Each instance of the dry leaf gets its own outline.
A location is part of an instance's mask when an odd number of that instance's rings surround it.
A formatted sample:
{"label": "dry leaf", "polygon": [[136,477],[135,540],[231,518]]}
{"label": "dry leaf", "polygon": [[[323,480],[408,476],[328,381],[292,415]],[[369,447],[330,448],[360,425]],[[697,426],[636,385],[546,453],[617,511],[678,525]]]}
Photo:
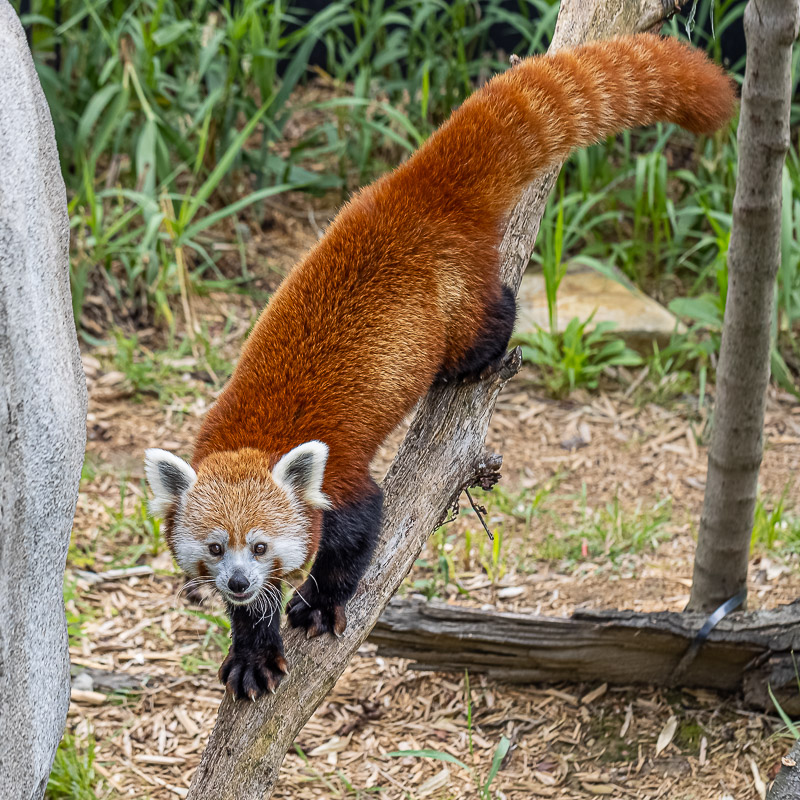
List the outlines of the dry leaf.
{"label": "dry leaf", "polygon": [[626,708],[626,714],[625,719],[621,728],[619,736],[622,740],[627,733],[629,729],[633,719],[633,706],[629,703]]}
{"label": "dry leaf", "polygon": [[602,696],[607,692],[608,687],[608,683],[604,683],[581,698],[581,704],[588,705],[590,704]]}
{"label": "dry leaf", "polygon": [[619,787],[607,783],[591,784],[582,782],[581,785],[586,792],[595,795],[619,795]]}
{"label": "dry leaf", "polygon": [[536,779],[543,784],[549,786],[554,786],[557,782],[557,778],[553,775],[549,773],[538,770],[534,770],[533,774]]}
{"label": "dry leaf", "polygon": [[754,759],[750,756],[748,756],[748,762],[753,778],[755,788],[761,800],[765,800],[766,796],[766,786],[761,776],[757,765]]}
{"label": "dry leaf", "polygon": [[656,756],[658,756],[671,742],[677,730],[678,722],[677,718],[673,714],[669,719],[660,733],[656,745]]}
{"label": "dry leaf", "polygon": [[421,784],[415,793],[422,798],[440,789],[447,787],[449,783],[450,774],[447,767],[443,767],[441,771]]}
{"label": "dry leaf", "polygon": [[72,689],[70,699],[76,703],[83,703],[93,705],[101,705],[105,703],[107,699],[107,695],[99,692],[76,689]]}

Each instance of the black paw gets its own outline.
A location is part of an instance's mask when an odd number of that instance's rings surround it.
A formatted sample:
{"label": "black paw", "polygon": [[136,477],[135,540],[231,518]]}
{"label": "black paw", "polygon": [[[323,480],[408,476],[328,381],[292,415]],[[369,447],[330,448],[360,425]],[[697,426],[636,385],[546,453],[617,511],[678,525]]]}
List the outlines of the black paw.
{"label": "black paw", "polygon": [[341,636],[346,628],[347,622],[344,605],[338,605],[318,594],[314,586],[306,582],[299,589],[292,598],[287,606],[287,614],[289,622],[292,627],[305,629],[308,639],[327,633],[337,636]]}
{"label": "black paw", "polygon": [[244,651],[240,654],[232,647],[219,670],[219,679],[233,695],[235,699],[248,698],[253,701],[268,691],[274,693],[289,668],[282,654],[275,652],[266,654]]}

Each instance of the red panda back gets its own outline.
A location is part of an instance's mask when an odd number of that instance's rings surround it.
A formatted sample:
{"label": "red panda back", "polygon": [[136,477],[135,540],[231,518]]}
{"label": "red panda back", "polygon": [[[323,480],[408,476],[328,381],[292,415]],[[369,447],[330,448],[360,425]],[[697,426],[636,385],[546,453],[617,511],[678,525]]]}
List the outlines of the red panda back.
{"label": "red panda back", "polygon": [[244,348],[233,377],[206,418],[195,448],[195,466],[213,451],[254,447],[277,457],[306,440],[325,441],[330,451],[323,489],[336,505],[357,496],[377,447],[427,389],[440,368],[456,363],[472,347],[487,307],[500,293],[497,249],[504,219],[524,188],[541,171],[565,158],[572,150],[629,127],[660,121],[673,121],[697,132],[710,132],[728,121],[736,105],[732,82],[704,54],[673,40],[646,34],[590,44],[571,50],[525,60],[474,93],[408,162],[356,195],[334,221],[323,239],[289,275],[260,318]]}

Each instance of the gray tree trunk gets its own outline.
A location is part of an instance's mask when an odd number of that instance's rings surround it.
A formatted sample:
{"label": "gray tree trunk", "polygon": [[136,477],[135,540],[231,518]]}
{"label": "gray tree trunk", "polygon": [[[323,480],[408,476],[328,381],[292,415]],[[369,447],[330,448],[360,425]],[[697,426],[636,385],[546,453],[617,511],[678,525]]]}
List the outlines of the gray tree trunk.
{"label": "gray tree trunk", "polygon": [[39,800],[44,794],[53,758],[64,727],[69,699],[69,664],[62,584],[85,444],[86,387],[79,356],[71,305],[68,272],[69,221],[52,121],[19,20],[7,0],[0,0],[0,609],[0,797],[4,800]]}
{"label": "gray tree trunk", "polygon": [[[223,700],[216,724],[190,788],[188,800],[258,800],[270,796],[277,781],[281,763],[294,738],[336,682],[418,556],[433,529],[443,521],[443,513],[469,485],[493,483],[501,459],[484,453],[483,444],[497,395],[518,364],[518,354],[508,358],[503,369],[484,382],[435,387],[420,404],[411,427],[384,482],[385,499],[382,529],[376,552],[359,589],[347,608],[348,626],[341,639],[322,637],[307,642],[299,630],[284,630],[284,642],[292,668],[275,695],[267,696],[252,704],[232,701],[229,694]],[[674,0],[562,0],[552,48],[573,46],[583,41],[652,28],[676,8]],[[514,212],[501,247],[503,283],[517,288],[529,260],[545,204],[558,174],[557,167],[532,184]]]}
{"label": "gray tree trunk", "polygon": [[780,261],[781,189],[782,170],[790,140],[789,119],[791,96],[791,50],[800,25],[800,3],[796,0],[749,0],[744,16],[747,54],[738,133],[739,161],[728,262],[729,282],[717,378],[712,439],[708,460],[708,471],[689,609],[710,612],[746,587],[748,561],[763,443],[762,439],[766,391],[770,366],[770,332],[775,280]]}

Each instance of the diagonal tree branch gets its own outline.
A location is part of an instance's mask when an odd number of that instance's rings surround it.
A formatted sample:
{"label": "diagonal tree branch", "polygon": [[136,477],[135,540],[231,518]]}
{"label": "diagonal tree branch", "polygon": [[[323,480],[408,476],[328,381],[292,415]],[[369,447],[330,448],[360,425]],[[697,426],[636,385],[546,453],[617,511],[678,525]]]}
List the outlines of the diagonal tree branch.
{"label": "diagonal tree branch", "polygon": [[[484,452],[484,440],[498,394],[519,366],[519,354],[510,353],[500,371],[483,382],[434,388],[419,404],[413,423],[384,481],[385,501],[381,536],[372,562],[347,610],[348,626],[341,639],[322,638],[306,641],[299,630],[284,629],[283,636],[291,669],[276,693],[253,703],[237,702],[226,696],[221,705],[218,719],[190,788],[189,800],[259,800],[272,794],[283,758],[300,730],[326,696],[368,634],[418,556],[430,534],[464,489],[477,484],[488,488],[498,480],[501,457]],[[563,0],[551,49],[573,46],[583,41],[651,29],[676,9],[675,0]],[[503,282],[517,289],[533,248],[546,202],[559,170],[553,169],[531,185],[513,213],[501,247]]]}

